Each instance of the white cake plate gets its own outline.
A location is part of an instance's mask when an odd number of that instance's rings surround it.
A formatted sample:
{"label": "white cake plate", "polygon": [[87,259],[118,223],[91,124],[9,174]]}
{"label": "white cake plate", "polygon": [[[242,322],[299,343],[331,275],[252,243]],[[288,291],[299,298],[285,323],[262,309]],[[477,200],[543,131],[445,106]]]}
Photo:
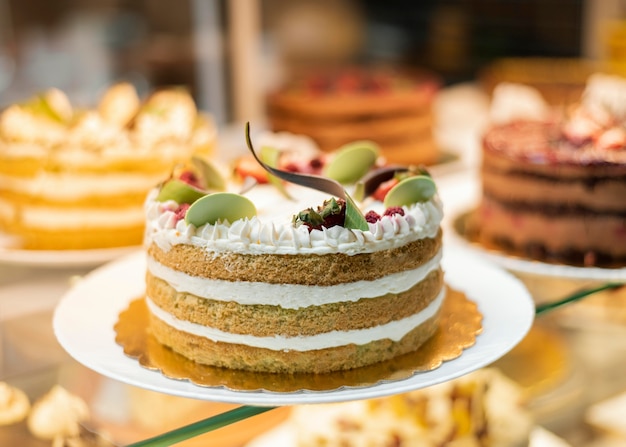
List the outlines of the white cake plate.
{"label": "white cake plate", "polygon": [[[501,251],[485,248],[478,244],[468,240],[454,228],[454,223],[448,232],[449,236],[447,240],[474,255],[479,256],[504,268],[514,273],[519,274],[531,275],[537,277],[571,279],[579,281],[618,282],[626,281],[626,267],[610,268],[577,266],[562,264],[551,263],[528,259],[505,253]],[[459,219],[473,209],[468,209],[453,217]]]}
{"label": "white cake plate", "polygon": [[74,250],[26,250],[13,247],[11,238],[1,233],[0,234],[0,264],[30,267],[62,268],[81,267],[92,267],[104,264],[128,254],[141,248],[140,246],[132,246],[108,248],[96,249]]}
{"label": "white cake plate", "polygon": [[182,397],[247,405],[270,406],[323,403],[372,398],[404,392],[451,380],[491,363],[511,350],[527,333],[534,321],[534,304],[528,292],[519,280],[501,269],[457,251],[449,250],[444,253],[443,264],[447,283],[452,287],[465,293],[467,297],[476,303],[483,316],[483,332],[477,336],[475,345],[467,349],[458,358],[443,363],[439,368],[426,372],[420,372],[406,379],[360,387],[343,387],[330,391],[300,391],[285,393],[264,390],[252,391],[237,391],[221,387],[207,387],[195,385],[189,381],[169,379],[159,372],[146,369],[135,359],[127,357],[120,346],[116,344],[114,327],[120,312],[126,309],[129,303],[144,293],[145,256],[142,252],[133,254],[92,271],[63,297],[55,310],[53,321],[54,332],[62,347],[75,359],[89,368],[107,377],[142,388]]}

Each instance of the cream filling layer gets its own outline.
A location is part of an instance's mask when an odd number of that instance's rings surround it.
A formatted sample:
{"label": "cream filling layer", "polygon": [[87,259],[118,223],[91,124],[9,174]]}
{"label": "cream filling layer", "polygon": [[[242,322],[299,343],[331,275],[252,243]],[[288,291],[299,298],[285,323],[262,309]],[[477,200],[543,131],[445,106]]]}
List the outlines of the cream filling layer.
{"label": "cream filling layer", "polygon": [[180,331],[217,342],[237,344],[276,351],[307,351],[340,347],[351,344],[364,345],[378,340],[389,339],[395,342],[399,341],[410,332],[437,314],[443,303],[446,293],[445,286],[436,298],[423,310],[409,317],[382,325],[369,328],[346,331],[335,331],[309,336],[286,337],[278,335],[270,337],[262,337],[224,332],[216,329],[177,319],[157,306],[150,298],[146,297],[147,306],[150,312],[166,324]]}
{"label": "cream filling layer", "polygon": [[29,178],[0,175],[0,184],[4,190],[34,196],[44,199],[64,201],[78,200],[95,196],[108,196],[116,194],[133,193],[140,193],[145,194],[163,179],[163,175],[132,174],[118,174],[108,173],[103,175],[91,174],[54,174],[50,173],[33,178]]}
{"label": "cream filling layer", "polygon": [[256,282],[216,280],[192,276],[165,266],[149,256],[147,262],[147,267],[151,274],[167,283],[179,293],[189,293],[202,298],[211,299],[219,301],[231,301],[243,305],[268,305],[291,309],[295,309],[341,302],[355,302],[362,298],[372,298],[391,293],[397,294],[408,290],[420,282],[431,272],[439,268],[442,255],[441,249],[435,256],[417,269],[388,275],[379,279],[370,281],[358,281],[330,286],[314,286],[291,284],[272,284]]}
{"label": "cream filling layer", "polygon": [[26,227],[50,230],[74,230],[88,228],[117,228],[126,226],[143,225],[144,221],[143,209],[139,207],[117,208],[107,208],[103,207],[95,208],[55,208],[43,206],[21,206],[18,214],[10,213],[11,205],[0,199],[0,215],[6,215],[6,219],[19,218],[20,224]]}

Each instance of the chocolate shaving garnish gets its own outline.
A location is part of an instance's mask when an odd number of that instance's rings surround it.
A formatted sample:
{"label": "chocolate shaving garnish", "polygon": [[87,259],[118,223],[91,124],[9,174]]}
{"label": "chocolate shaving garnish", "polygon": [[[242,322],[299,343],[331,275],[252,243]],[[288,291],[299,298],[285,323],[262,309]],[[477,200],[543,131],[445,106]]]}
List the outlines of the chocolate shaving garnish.
{"label": "chocolate shaving garnish", "polygon": [[272,167],[264,163],[256,153],[251,141],[250,134],[250,128],[249,123],[246,123],[246,128],[245,132],[247,145],[250,151],[258,163],[269,173],[286,181],[333,195],[333,196],[344,199],[346,198],[346,193],[342,185],[336,181],[328,178],[312,174],[307,174],[291,172]]}
{"label": "chocolate shaving garnish", "polygon": [[345,228],[365,230],[369,229],[368,223],[363,215],[340,183],[332,179],[316,175],[291,172],[272,167],[264,163],[256,153],[251,141],[250,134],[250,125],[247,121],[245,131],[246,141],[248,148],[258,163],[269,173],[283,180],[306,187],[330,194],[346,201],[346,215],[344,224]]}
{"label": "chocolate shaving garnish", "polygon": [[362,200],[374,193],[381,184],[391,179],[399,172],[405,172],[409,170],[409,168],[405,166],[385,166],[372,171],[367,174],[358,182],[360,186],[357,187],[362,197],[356,196],[357,200]]}
{"label": "chocolate shaving garnish", "polygon": [[375,192],[381,184],[393,178],[400,173],[410,173],[414,175],[425,175],[430,177],[430,174],[424,166],[409,166],[393,165],[379,168],[368,173],[358,182],[356,190],[356,199],[361,201]]}

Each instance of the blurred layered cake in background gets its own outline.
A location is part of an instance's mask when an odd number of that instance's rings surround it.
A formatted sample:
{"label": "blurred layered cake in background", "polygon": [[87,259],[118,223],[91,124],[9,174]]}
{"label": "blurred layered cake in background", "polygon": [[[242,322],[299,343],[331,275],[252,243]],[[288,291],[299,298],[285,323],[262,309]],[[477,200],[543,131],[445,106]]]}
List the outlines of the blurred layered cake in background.
{"label": "blurred layered cake in background", "polygon": [[495,89],[492,105],[492,126],[484,133],[481,171],[482,195],[478,209],[469,222],[468,231],[477,241],[532,259],[584,266],[626,266],[626,129],[626,78],[598,73],[590,77],[580,100],[565,109],[549,106],[535,89],[517,84],[502,84]]}
{"label": "blurred layered cake in background", "polygon": [[428,71],[394,69],[382,67],[355,67],[309,71],[306,75],[295,76],[281,87],[269,93],[267,99],[268,128],[276,132],[283,131],[310,136],[323,151],[333,151],[345,144],[359,140],[370,140],[381,146],[383,155],[390,164],[434,164],[442,157],[433,136],[433,115],[432,106],[442,82],[437,75]]}
{"label": "blurred layered cake in background", "polygon": [[[294,407],[288,420],[276,430],[281,430],[291,442],[283,444],[301,447],[323,447],[435,446],[473,446],[522,447],[528,445],[533,425],[533,418],[525,406],[520,388],[495,369],[482,369],[455,380],[419,390],[387,397],[333,404],[306,405]],[[248,447],[258,447],[272,445],[276,431],[251,443]]]}
{"label": "blurred layered cake in background", "polygon": [[120,83],[110,87],[102,96],[97,107],[86,109],[75,108],[64,93],[56,89],[51,89],[25,102],[7,107],[0,116],[0,231],[11,237],[9,244],[14,248],[44,250],[87,249],[141,245],[144,229],[143,204],[149,190],[168,178],[174,166],[190,159],[193,154],[211,154],[216,140],[216,129],[210,115],[199,112],[190,94],[184,89],[172,88],[155,91],[142,102],[132,84]]}

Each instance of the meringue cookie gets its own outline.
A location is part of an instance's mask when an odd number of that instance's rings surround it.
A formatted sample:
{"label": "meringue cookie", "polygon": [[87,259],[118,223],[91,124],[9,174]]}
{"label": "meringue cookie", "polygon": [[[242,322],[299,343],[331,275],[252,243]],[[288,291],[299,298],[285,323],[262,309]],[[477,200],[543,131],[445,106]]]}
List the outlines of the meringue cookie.
{"label": "meringue cookie", "polygon": [[0,382],[0,426],[13,424],[21,421],[25,419],[30,409],[30,401],[26,394],[21,390],[4,382]]}
{"label": "meringue cookie", "polygon": [[30,432],[36,437],[42,439],[51,440],[60,436],[65,437],[77,436],[80,432],[80,427],[79,423],[89,418],[89,410],[87,405],[82,398],[72,394],[59,385],[55,385],[50,391],[35,402],[33,406],[27,422]]}

